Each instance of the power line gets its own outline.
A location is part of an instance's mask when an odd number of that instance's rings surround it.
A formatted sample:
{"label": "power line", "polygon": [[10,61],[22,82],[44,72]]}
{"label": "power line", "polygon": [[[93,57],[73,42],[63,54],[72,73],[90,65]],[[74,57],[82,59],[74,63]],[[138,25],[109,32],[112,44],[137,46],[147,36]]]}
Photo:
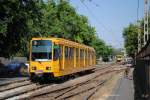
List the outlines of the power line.
{"label": "power line", "polygon": [[93,1],[91,1],[96,7],[100,7],[101,6]]}
{"label": "power line", "polygon": [[138,53],[140,51],[142,44],[141,43],[141,39],[140,28],[139,15],[139,8],[140,4],[139,6],[139,0],[137,0],[137,21],[138,33]]}
{"label": "power line", "polygon": [[107,29],[107,28],[104,24],[99,21],[99,20],[89,8],[85,3],[80,0],[80,1],[86,8],[91,15],[95,18],[97,23],[99,24],[106,30],[110,33],[111,33],[112,36],[116,42],[117,43],[121,46],[121,43],[118,42],[114,36],[112,31]]}
{"label": "power line", "polygon": [[139,0],[137,2],[137,22],[139,19]]}
{"label": "power line", "polygon": [[[98,6],[100,5],[95,2],[93,1],[95,0],[91,0],[91,1],[93,4],[94,5],[99,8],[101,9],[103,7],[100,6]],[[115,36],[114,37],[115,34],[112,33],[114,33],[110,27],[109,28],[108,32],[109,30],[109,32],[113,34],[113,35],[114,38]],[[120,43],[119,43],[120,45],[122,44]],[[104,24],[103,25],[106,27]],[[103,18],[104,18],[104,17],[103,16]],[[116,38],[115,39],[116,41]],[[118,41],[117,40],[117,42],[118,42]]]}

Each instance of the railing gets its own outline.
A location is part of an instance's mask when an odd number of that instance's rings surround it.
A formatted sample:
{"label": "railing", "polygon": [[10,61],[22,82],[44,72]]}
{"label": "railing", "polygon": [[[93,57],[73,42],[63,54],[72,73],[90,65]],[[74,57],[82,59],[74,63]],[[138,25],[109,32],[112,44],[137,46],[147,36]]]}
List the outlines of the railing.
{"label": "railing", "polygon": [[150,39],[147,43],[136,56],[136,64],[133,75],[134,77],[133,76],[134,80],[134,82],[135,96],[134,94],[135,100],[150,100]]}

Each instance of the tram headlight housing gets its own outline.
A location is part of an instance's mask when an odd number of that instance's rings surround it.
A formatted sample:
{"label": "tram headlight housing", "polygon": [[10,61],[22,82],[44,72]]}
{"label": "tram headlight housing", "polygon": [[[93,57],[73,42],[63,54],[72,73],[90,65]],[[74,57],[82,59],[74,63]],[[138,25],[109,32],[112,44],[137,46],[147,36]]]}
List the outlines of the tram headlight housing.
{"label": "tram headlight housing", "polygon": [[32,70],[36,70],[36,66],[32,66]]}
{"label": "tram headlight housing", "polygon": [[46,70],[51,70],[51,67],[47,66],[46,65]]}

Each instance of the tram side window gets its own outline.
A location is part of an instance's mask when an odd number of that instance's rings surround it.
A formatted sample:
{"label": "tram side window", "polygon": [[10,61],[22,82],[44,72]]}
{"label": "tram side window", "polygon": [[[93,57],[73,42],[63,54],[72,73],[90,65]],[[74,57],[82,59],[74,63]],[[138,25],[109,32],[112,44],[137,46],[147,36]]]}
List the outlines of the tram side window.
{"label": "tram side window", "polygon": [[60,57],[61,53],[61,50],[59,45],[54,45],[54,60],[56,60]]}
{"label": "tram side window", "polygon": [[87,61],[88,57],[88,54],[86,49],[85,52],[86,56],[85,58]]}
{"label": "tram side window", "polygon": [[89,50],[89,64],[91,64],[91,52]]}
{"label": "tram side window", "polygon": [[83,59],[84,57],[84,52],[82,48],[80,51],[80,59]]}
{"label": "tram side window", "polygon": [[68,59],[68,47],[65,47],[65,58]]}
{"label": "tram side window", "polygon": [[95,59],[95,52],[93,52],[93,59]]}
{"label": "tram side window", "polygon": [[71,59],[73,59],[74,55],[74,48],[70,48],[70,54],[69,52],[70,58]]}
{"label": "tram side window", "polygon": [[63,56],[63,45],[60,45],[60,60],[62,60]]}
{"label": "tram side window", "polygon": [[93,50],[91,54],[92,54],[92,63],[93,65],[94,55]]}
{"label": "tram side window", "polygon": [[83,49],[83,60],[85,56],[85,51]]}
{"label": "tram side window", "polygon": [[93,51],[91,51],[91,57],[93,61]]}
{"label": "tram side window", "polygon": [[91,52],[89,50],[88,53],[88,57],[90,61],[90,56]]}
{"label": "tram side window", "polygon": [[79,52],[78,51],[78,47],[76,50],[76,56],[78,59]]}
{"label": "tram side window", "polygon": [[82,50],[80,48],[80,59],[82,59]]}

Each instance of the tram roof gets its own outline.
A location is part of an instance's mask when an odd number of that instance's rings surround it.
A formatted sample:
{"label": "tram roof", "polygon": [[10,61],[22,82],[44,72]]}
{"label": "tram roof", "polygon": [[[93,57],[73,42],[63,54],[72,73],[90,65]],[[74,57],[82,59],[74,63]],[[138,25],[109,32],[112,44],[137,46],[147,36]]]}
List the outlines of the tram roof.
{"label": "tram roof", "polygon": [[70,46],[83,48],[88,49],[89,49],[95,52],[94,48],[89,46],[87,46],[83,44],[78,43],[73,41],[61,38],[55,38],[49,37],[51,38],[40,37],[42,38],[32,38],[32,40],[51,40],[55,42],[57,44],[65,44]]}

